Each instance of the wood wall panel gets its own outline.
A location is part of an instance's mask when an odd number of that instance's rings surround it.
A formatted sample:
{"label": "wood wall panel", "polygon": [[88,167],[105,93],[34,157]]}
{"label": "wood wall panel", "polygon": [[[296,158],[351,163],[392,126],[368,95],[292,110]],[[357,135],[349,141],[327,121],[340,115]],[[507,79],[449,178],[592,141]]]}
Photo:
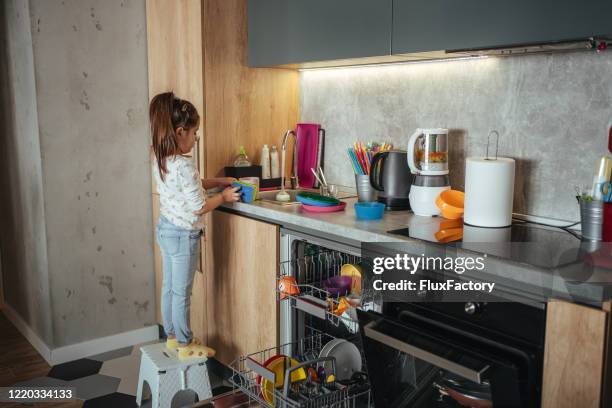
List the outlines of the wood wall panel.
{"label": "wood wall panel", "polygon": [[208,227],[216,239],[210,241],[208,258],[215,267],[207,269],[207,300],[208,344],[217,350],[217,359],[226,364],[230,363],[239,356],[276,346],[278,341],[278,308],[275,291],[279,257],[279,226],[224,212],[216,211],[212,215],[212,220]]}
{"label": "wood wall panel", "polygon": [[[209,177],[222,175],[223,167],[230,164],[240,145],[244,145],[249,155],[258,165],[263,144],[280,146],[282,137],[287,129],[294,129],[298,119],[298,99],[299,73],[294,70],[259,68],[248,68],[247,63],[247,0],[203,0],[205,64],[206,134],[206,153],[205,162],[206,173]],[[290,168],[291,160],[287,158],[287,168]]]}
{"label": "wood wall panel", "polygon": [[604,351],[606,336],[607,313],[602,310],[561,301],[552,301],[548,303],[542,400],[542,408],[599,408],[601,403],[601,397]]}
{"label": "wood wall panel", "polygon": [[[159,93],[172,91],[180,98],[189,100],[195,105],[203,121],[205,116],[204,101],[202,31],[202,13],[201,0],[146,0],[147,24],[149,100]],[[196,337],[206,338],[205,308],[205,276],[200,272],[194,279],[191,314],[192,331]],[[157,244],[154,239],[157,312],[157,320],[161,325],[160,298],[162,271],[161,258]],[[153,226],[157,223],[159,216],[159,196],[153,194]],[[204,142],[200,141],[194,152],[199,157],[203,157]],[[203,255],[198,270],[202,271],[205,264]],[[157,191],[153,177],[152,179],[153,193]],[[203,239],[202,248],[202,255],[206,252]],[[204,133],[200,124],[200,134]]]}

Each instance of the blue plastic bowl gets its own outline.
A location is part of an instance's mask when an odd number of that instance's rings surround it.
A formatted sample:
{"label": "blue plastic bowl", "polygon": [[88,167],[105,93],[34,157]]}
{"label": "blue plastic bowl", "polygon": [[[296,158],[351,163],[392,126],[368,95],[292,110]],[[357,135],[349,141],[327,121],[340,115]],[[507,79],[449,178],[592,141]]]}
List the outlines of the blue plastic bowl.
{"label": "blue plastic bowl", "polygon": [[358,202],[354,204],[354,207],[357,219],[366,220],[375,220],[382,219],[384,214],[385,204],[377,202]]}

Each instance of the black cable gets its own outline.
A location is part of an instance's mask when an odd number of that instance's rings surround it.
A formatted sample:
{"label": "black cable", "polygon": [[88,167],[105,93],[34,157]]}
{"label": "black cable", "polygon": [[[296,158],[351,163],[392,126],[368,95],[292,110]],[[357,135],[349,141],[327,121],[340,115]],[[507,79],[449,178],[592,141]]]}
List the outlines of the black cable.
{"label": "black cable", "polygon": [[570,230],[569,228],[576,225],[580,223],[580,221],[567,225],[561,226],[532,221],[513,217],[513,221],[518,221],[523,224],[533,224],[538,225],[560,229],[568,233],[576,238],[580,240],[582,240],[582,236],[575,232]]}
{"label": "black cable", "polygon": [[519,221],[523,223],[527,223],[539,225],[556,228],[562,229],[569,228],[576,225],[580,223],[580,221],[567,225],[560,226],[556,225],[532,221],[513,217],[512,219],[515,221]]}

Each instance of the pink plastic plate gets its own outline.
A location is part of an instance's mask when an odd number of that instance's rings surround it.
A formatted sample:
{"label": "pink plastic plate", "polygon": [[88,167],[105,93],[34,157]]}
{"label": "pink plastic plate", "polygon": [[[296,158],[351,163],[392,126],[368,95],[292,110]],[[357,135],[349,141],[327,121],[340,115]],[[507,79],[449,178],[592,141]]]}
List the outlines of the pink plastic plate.
{"label": "pink plastic plate", "polygon": [[342,202],[338,205],[330,206],[314,206],[310,205],[302,204],[302,209],[309,212],[322,213],[342,211],[344,210],[346,206],[346,202],[340,201]]}

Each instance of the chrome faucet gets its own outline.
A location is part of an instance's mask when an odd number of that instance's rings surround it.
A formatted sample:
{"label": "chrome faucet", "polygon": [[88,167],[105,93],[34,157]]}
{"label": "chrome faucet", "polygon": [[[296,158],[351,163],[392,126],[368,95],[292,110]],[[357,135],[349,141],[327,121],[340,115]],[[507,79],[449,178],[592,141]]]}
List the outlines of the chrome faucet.
{"label": "chrome faucet", "polygon": [[[298,181],[297,180],[297,137],[296,133],[292,130],[288,130],[283,137],[281,148],[281,153],[283,158],[285,157],[286,147],[288,137],[291,135],[295,138],[295,142],[293,152],[293,174],[289,176],[291,180],[294,176],[296,181],[294,186],[292,183],[292,188],[297,188]],[[281,172],[281,177],[282,189],[284,189],[285,171],[285,164],[283,160]]]}

